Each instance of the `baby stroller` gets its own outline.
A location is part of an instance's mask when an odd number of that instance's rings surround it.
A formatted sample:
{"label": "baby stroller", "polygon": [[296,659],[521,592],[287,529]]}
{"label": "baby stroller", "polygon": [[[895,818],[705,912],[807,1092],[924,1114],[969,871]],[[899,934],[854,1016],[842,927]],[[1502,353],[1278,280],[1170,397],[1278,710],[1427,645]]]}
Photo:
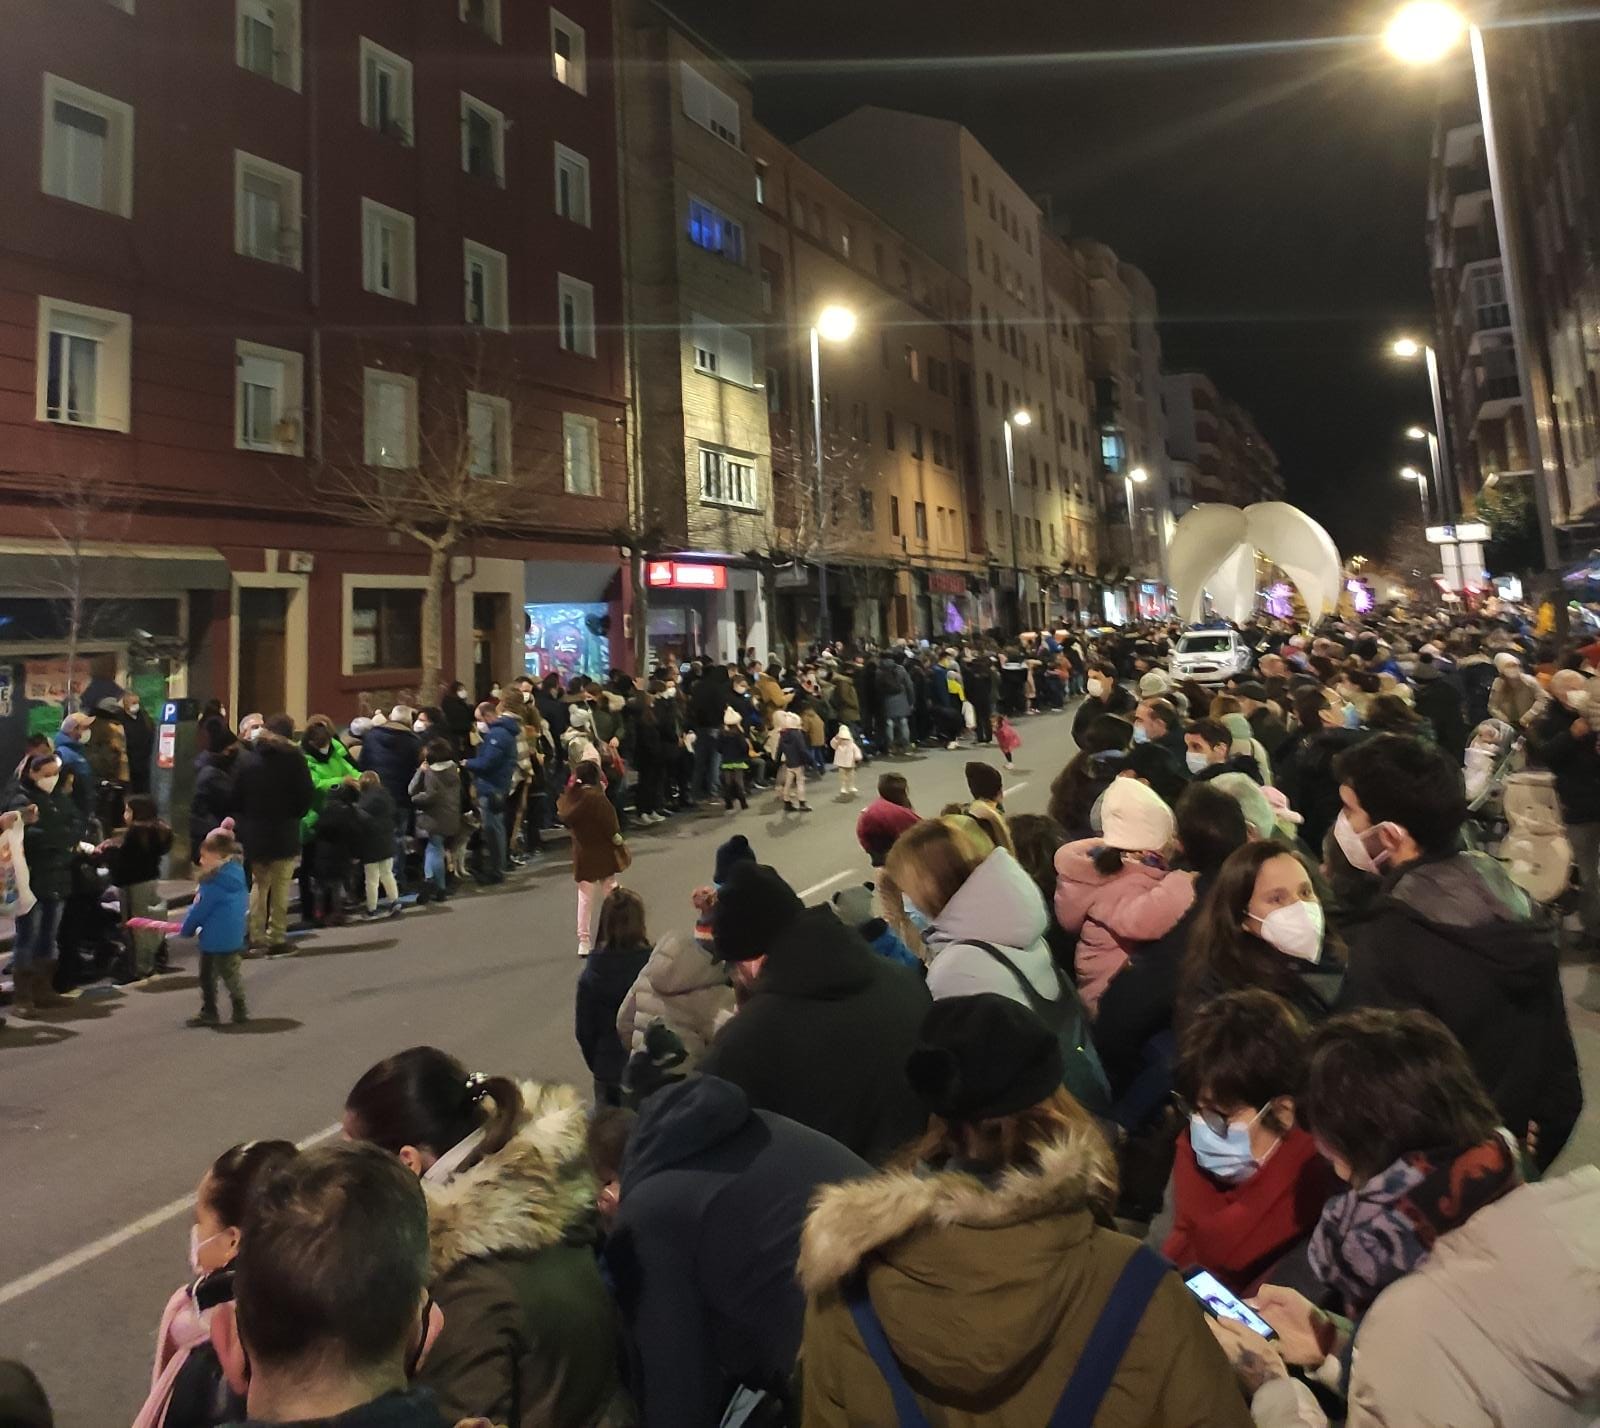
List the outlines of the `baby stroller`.
{"label": "baby stroller", "polygon": [[1495,855],[1508,830],[1504,810],[1504,793],[1507,780],[1526,765],[1525,743],[1510,725],[1495,718],[1478,724],[1466,754],[1465,777],[1469,811],[1469,826],[1475,845]]}
{"label": "baby stroller", "polygon": [[1555,904],[1568,891],[1574,859],[1557,795],[1554,774],[1543,770],[1526,769],[1510,774],[1505,780],[1503,802],[1507,830],[1496,854],[1507,867],[1511,878],[1535,900],[1547,906]]}

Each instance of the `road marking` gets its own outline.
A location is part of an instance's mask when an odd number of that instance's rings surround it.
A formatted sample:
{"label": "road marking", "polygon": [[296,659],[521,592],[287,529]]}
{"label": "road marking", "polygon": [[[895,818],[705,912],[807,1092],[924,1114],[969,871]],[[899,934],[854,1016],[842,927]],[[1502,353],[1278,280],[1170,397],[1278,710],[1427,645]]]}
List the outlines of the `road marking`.
{"label": "road marking", "polygon": [[[0,1306],[7,1304],[102,1256],[187,1211],[195,1204],[195,1195],[191,1193],[156,1209],[99,1239],[57,1258],[33,1271],[0,1287]],[[335,1123],[298,1142],[298,1149],[307,1149],[340,1133],[343,1124]]]}
{"label": "road marking", "polygon": [[1027,788],[1030,783],[1025,780],[1004,789],[1003,796],[1008,797]]}
{"label": "road marking", "polygon": [[846,869],[801,891],[798,896],[803,901],[841,881],[853,875],[854,869]]}

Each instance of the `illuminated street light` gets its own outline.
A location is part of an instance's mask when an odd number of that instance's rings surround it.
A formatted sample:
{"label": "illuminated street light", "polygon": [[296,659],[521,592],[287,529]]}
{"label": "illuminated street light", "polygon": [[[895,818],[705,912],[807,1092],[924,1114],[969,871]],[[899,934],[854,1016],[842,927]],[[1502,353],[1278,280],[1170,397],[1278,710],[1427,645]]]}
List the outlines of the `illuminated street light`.
{"label": "illuminated street light", "polygon": [[1410,481],[1421,481],[1423,478],[1423,473],[1415,467],[1408,466],[1401,469],[1399,474],[1404,479]]}
{"label": "illuminated street light", "polygon": [[1394,340],[1391,345],[1391,351],[1393,355],[1402,359],[1413,359],[1422,353],[1424,345],[1410,337],[1404,336]]}
{"label": "illuminated street light", "polygon": [[1014,430],[1028,428],[1032,423],[1032,415],[1026,408],[1018,408],[1004,419],[1004,445],[1007,475],[1008,514],[1011,526],[1011,561],[1017,618],[1024,623],[1022,578],[1018,554],[1018,531],[1014,496],[1016,463],[1014,445]]}
{"label": "illuminated street light", "polygon": [[1010,420],[1015,426],[1025,428],[1031,425],[1032,421],[1031,413],[1025,409],[1019,409],[1012,414]]}
{"label": "illuminated street light", "polygon": [[823,451],[820,367],[820,343],[823,338],[832,343],[841,343],[850,339],[856,331],[857,319],[854,311],[841,305],[832,304],[821,310],[810,331],[813,419],[816,467],[815,497],[817,502],[818,552],[819,638],[825,646],[831,638],[831,623],[825,541],[827,503],[824,498],[824,455]]}
{"label": "illuminated street light", "polygon": [[1397,12],[1385,30],[1384,43],[1391,54],[1407,64],[1424,65],[1437,62],[1454,49],[1466,35],[1468,26],[1461,12],[1440,0],[1412,0]]}
{"label": "illuminated street light", "polygon": [[1404,434],[1407,439],[1414,441],[1426,441],[1431,433],[1419,425],[1412,425],[1405,430]]}
{"label": "illuminated street light", "polygon": [[1136,484],[1144,484],[1148,479],[1148,473],[1144,467],[1140,466],[1132,469],[1128,474],[1130,480]]}
{"label": "illuminated street light", "polygon": [[1424,530],[1429,524],[1428,480],[1423,472],[1415,467],[1405,466],[1399,473],[1402,479],[1417,483]]}
{"label": "illuminated street light", "polygon": [[858,319],[853,311],[840,305],[830,305],[822,310],[818,317],[816,326],[818,332],[823,339],[835,343],[847,341],[855,334]]}

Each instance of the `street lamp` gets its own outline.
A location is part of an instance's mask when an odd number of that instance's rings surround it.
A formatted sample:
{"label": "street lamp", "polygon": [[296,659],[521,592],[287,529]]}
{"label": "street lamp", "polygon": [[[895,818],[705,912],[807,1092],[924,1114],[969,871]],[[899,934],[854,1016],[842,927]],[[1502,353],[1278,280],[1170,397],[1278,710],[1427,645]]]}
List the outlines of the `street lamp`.
{"label": "street lamp", "polygon": [[1428,448],[1433,478],[1436,488],[1441,494],[1441,503],[1444,489],[1444,477],[1442,472],[1440,446],[1436,434],[1418,425],[1414,425],[1407,428],[1404,434],[1408,440],[1426,442]]}
{"label": "street lamp", "polygon": [[1390,53],[1403,62],[1418,65],[1435,63],[1453,50],[1467,31],[1467,22],[1458,10],[1440,0],[1413,0],[1396,12],[1385,31],[1384,42]]}
{"label": "street lamp", "polygon": [[1018,532],[1014,498],[1015,476],[1014,429],[1025,429],[1032,424],[1032,415],[1027,409],[1019,408],[1005,417],[1004,430],[1004,439],[1007,475],[1008,514],[1010,521],[1010,543],[1014,593],[1018,620],[1022,621],[1022,580],[1018,555]]}
{"label": "street lamp", "polygon": [[1418,488],[1424,530],[1425,534],[1429,524],[1429,507],[1427,489],[1427,478],[1423,472],[1414,467],[1408,466],[1401,469],[1399,473],[1402,479],[1415,482]]}
{"label": "street lamp", "polygon": [[824,493],[824,466],[820,372],[820,343],[824,338],[831,343],[847,342],[855,333],[858,322],[853,311],[841,305],[831,304],[822,309],[810,330],[811,381],[813,412],[813,432],[815,444],[815,494],[818,516],[818,551],[819,641],[825,646],[831,640],[831,627],[825,533],[827,521],[827,506]]}
{"label": "street lamp", "polygon": [[1130,574],[1137,560],[1136,549],[1136,527],[1133,492],[1134,485],[1144,485],[1148,480],[1148,471],[1141,465],[1133,467],[1125,473],[1125,498],[1129,529],[1129,540]]}
{"label": "street lamp", "polygon": [[1406,434],[1412,439],[1428,439],[1441,516],[1448,520],[1451,505],[1446,485],[1442,443],[1444,428],[1442,393],[1436,351],[1430,344],[1423,343],[1410,336],[1400,336],[1390,344],[1393,355],[1403,360],[1413,360],[1419,355],[1424,356],[1430,387],[1430,392],[1434,413],[1435,427],[1432,436],[1419,427],[1410,428]]}

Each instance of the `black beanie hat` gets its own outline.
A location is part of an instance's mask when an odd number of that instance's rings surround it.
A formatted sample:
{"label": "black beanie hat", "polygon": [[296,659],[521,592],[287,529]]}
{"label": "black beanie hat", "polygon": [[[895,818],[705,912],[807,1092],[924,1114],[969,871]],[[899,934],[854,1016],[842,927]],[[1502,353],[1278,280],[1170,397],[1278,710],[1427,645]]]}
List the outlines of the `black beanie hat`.
{"label": "black beanie hat", "polygon": [[756,863],[757,859],[745,835],[735,835],[718,847],[715,857],[713,881],[719,886],[728,881],[734,868],[741,862]]}
{"label": "black beanie hat", "polygon": [[965,777],[967,785],[974,799],[998,803],[1003,793],[1003,778],[999,768],[981,761],[970,761],[965,766]]}
{"label": "black beanie hat", "polygon": [[715,958],[724,962],[742,962],[766,955],[776,934],[787,928],[805,910],[801,899],[774,868],[752,862],[736,862],[727,881],[719,886],[712,912],[712,939]]}
{"label": "black beanie hat", "polygon": [[1046,1100],[1062,1084],[1063,1062],[1057,1038],[1033,1011],[1003,995],[987,993],[937,1000],[923,1021],[918,1043],[906,1063],[906,1073],[913,1091],[932,1112],[947,1121],[974,1121],[1014,1114]]}

